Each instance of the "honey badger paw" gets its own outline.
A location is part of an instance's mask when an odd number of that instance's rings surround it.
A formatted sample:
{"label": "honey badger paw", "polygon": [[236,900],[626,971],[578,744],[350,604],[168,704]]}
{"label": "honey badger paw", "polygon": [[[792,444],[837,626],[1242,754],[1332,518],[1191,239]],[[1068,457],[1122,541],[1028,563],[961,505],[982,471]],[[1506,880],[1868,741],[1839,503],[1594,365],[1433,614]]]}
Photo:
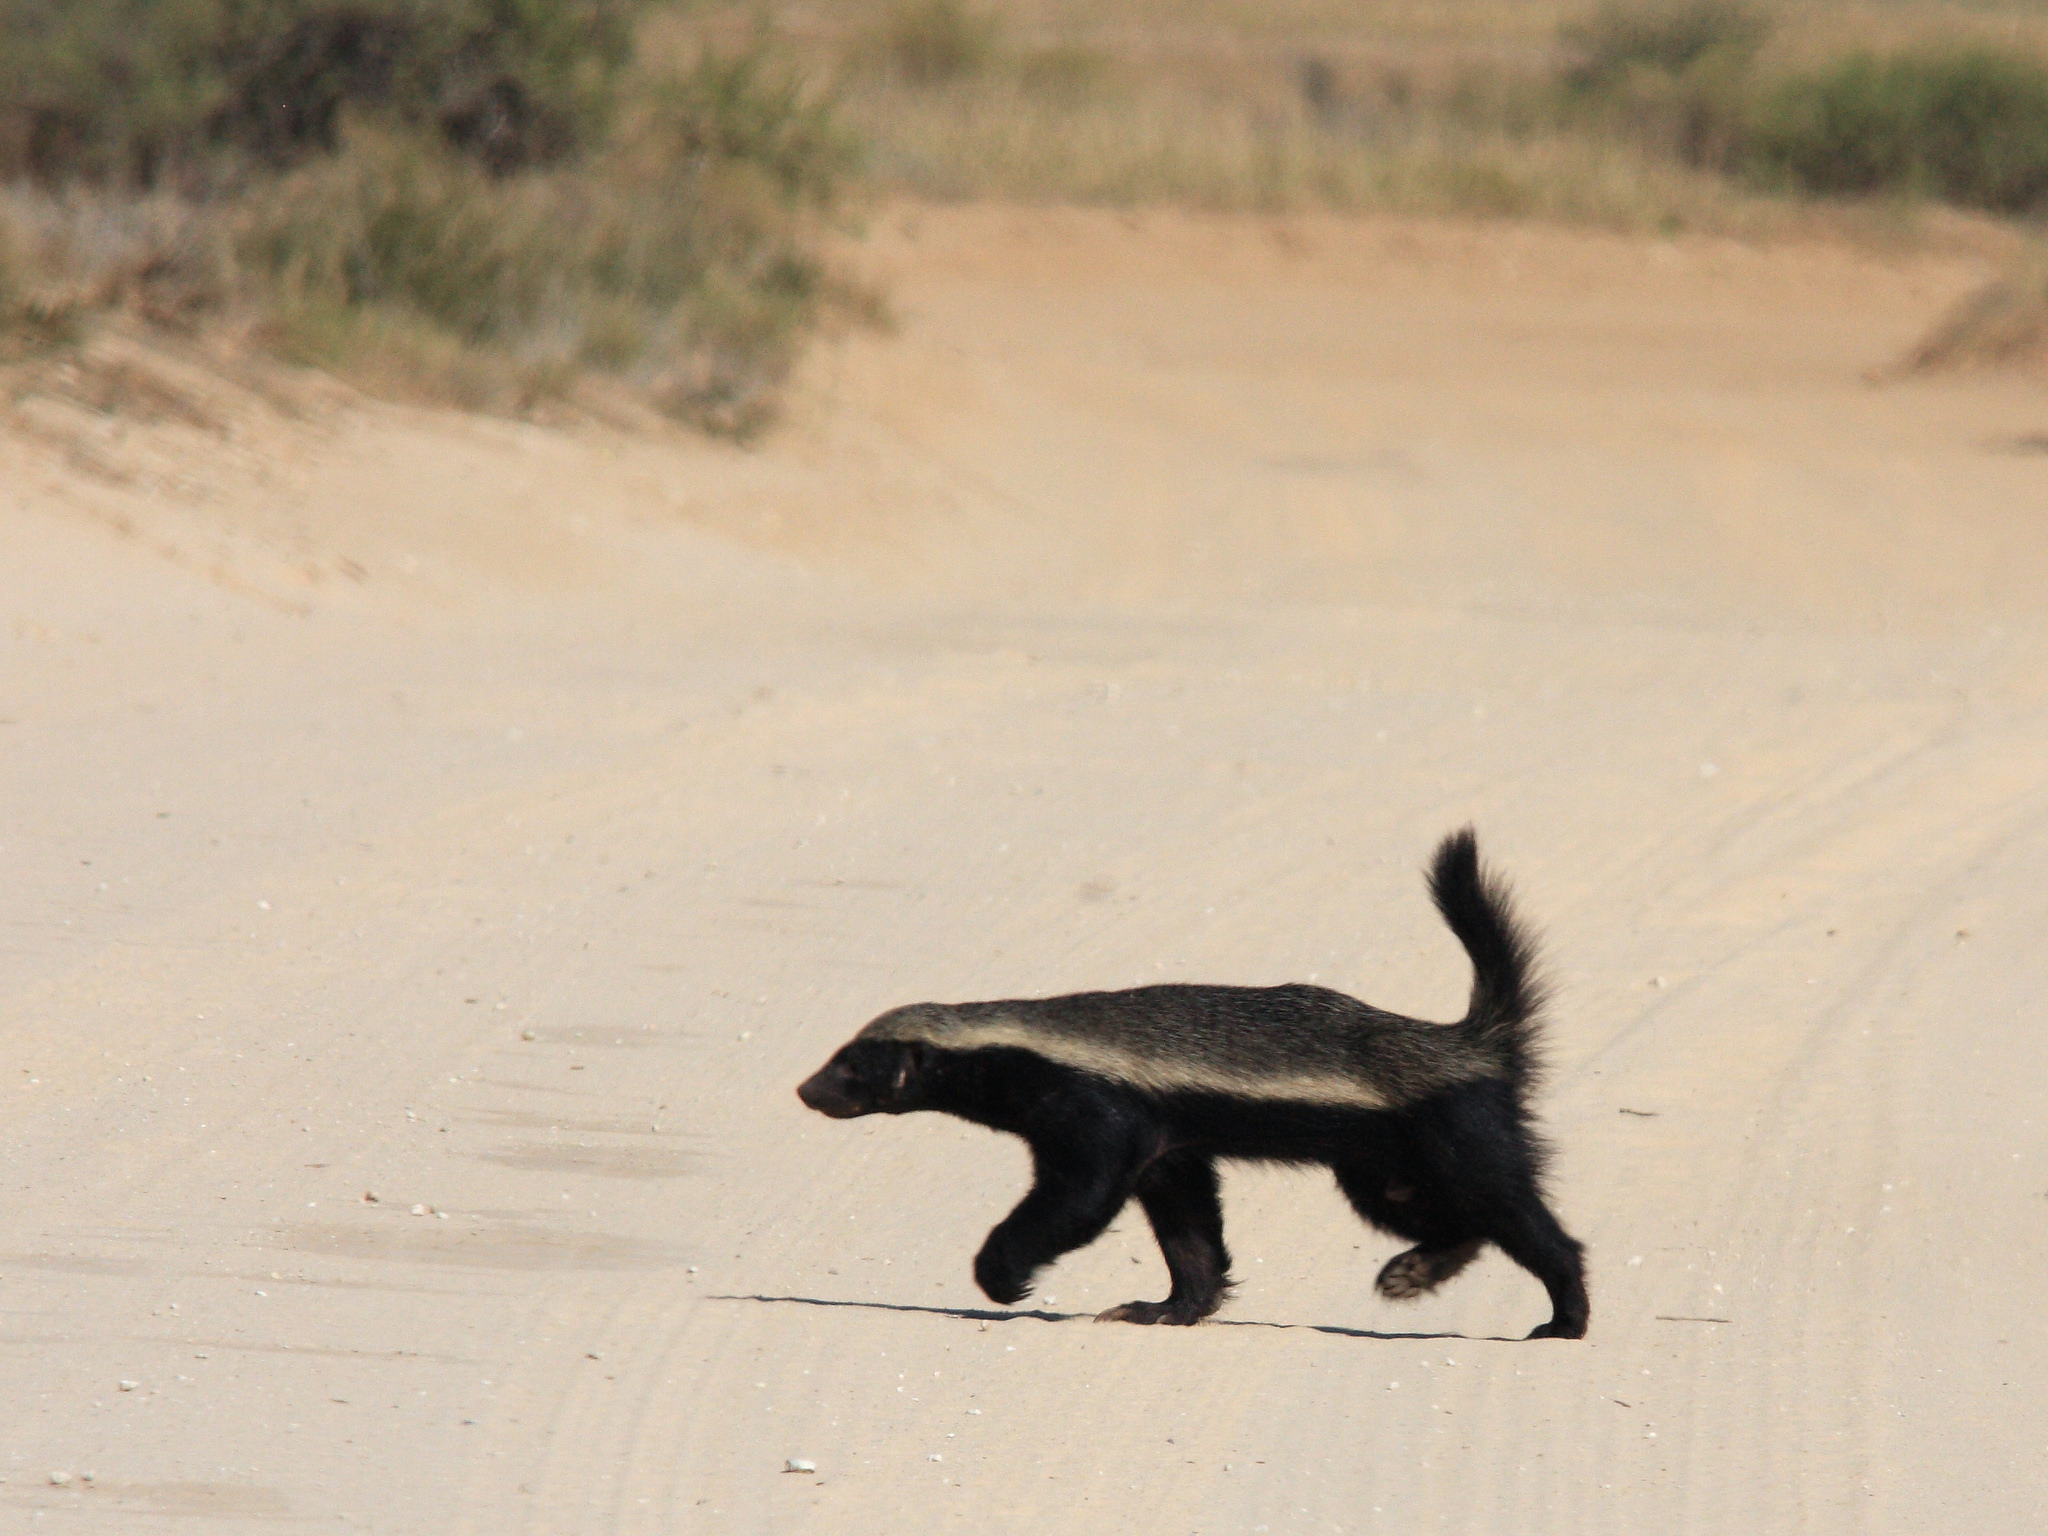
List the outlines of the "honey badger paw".
{"label": "honey badger paw", "polygon": [[1395,1300],[1413,1299],[1428,1293],[1455,1276],[1477,1256],[1481,1245],[1477,1241],[1453,1247],[1433,1249],[1418,1247],[1399,1254],[1385,1265],[1376,1280],[1376,1286],[1382,1295]]}
{"label": "honey badger paw", "polygon": [[1005,1306],[1017,1305],[1031,1294],[1029,1271],[1019,1272],[992,1243],[981,1250],[974,1263],[974,1274],[977,1285],[992,1301]]}
{"label": "honey badger paw", "polygon": [[1098,1322],[1123,1322],[1147,1325],[1191,1326],[1202,1322],[1207,1313],[1194,1305],[1170,1302],[1133,1301],[1100,1312],[1094,1320]]}

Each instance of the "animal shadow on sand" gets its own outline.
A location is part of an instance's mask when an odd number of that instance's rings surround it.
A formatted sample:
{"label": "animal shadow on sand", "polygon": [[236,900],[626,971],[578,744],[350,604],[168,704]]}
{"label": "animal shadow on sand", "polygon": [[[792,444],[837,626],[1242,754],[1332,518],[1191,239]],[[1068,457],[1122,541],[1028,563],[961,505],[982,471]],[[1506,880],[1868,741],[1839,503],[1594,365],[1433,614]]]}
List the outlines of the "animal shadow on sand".
{"label": "animal shadow on sand", "polygon": [[[753,1293],[708,1295],[706,1300],[830,1308],[846,1308],[938,1316],[989,1323],[1092,1321],[1094,1314],[1040,1309],[1002,1310]],[[1293,1324],[1247,1319],[1209,1318],[1198,1326],[1205,1327],[1293,1330],[1298,1328],[1336,1336],[1383,1341],[1434,1341],[1519,1342],[1506,1336],[1472,1335],[1455,1332],[1388,1332],[1326,1324]]]}

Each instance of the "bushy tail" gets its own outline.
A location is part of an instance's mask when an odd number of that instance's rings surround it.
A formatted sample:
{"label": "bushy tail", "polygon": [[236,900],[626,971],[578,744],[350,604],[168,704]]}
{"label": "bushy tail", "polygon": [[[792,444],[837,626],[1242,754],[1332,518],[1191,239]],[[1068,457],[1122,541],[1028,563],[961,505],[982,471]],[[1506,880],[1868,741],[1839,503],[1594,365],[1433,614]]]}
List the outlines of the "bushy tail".
{"label": "bushy tail", "polygon": [[1518,1089],[1527,1089],[1538,1070],[1537,1038],[1546,989],[1538,973],[1535,938],[1516,920],[1506,884],[1480,867],[1474,832],[1469,826],[1447,836],[1437,849],[1429,871],[1430,890],[1438,910],[1469,955],[1475,971],[1468,1014],[1459,1027],[1473,1043],[1501,1062]]}

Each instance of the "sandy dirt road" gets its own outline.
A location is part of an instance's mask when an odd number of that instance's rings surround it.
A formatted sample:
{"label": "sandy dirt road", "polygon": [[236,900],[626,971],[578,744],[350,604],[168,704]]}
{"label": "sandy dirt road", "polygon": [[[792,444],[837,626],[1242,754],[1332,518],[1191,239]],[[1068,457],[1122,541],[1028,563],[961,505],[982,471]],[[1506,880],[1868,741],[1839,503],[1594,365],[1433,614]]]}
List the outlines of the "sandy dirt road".
{"label": "sandy dirt road", "polygon": [[[189,408],[123,422],[44,397],[17,405],[0,454],[0,1529],[530,1533],[2028,1531],[2048,1518],[2048,1032],[2047,397],[2013,383],[1866,383],[1973,279],[1963,262],[1427,224],[1261,223],[966,210],[891,213],[873,235],[902,325],[821,354],[790,428],[754,453],[488,423],[317,398],[292,413],[155,357]],[[1213,1326],[1095,1327],[1094,1311],[1165,1287],[1136,1212],[1007,1313],[973,1290],[967,1262],[1027,1175],[1020,1147],[936,1117],[831,1123],[802,1111],[793,1084],[884,1005],[1185,979],[1323,982],[1425,1017],[1456,1017],[1468,977],[1418,875],[1435,837],[1469,819],[1545,931],[1558,988],[1547,1095],[1560,1213],[1590,1248],[1594,1330],[1583,1344],[1518,1342],[1547,1312],[1535,1282],[1495,1255],[1422,1304],[1384,1304],[1369,1283],[1396,1243],[1360,1228],[1321,1175],[1235,1169],[1224,1191],[1241,1292]]]}

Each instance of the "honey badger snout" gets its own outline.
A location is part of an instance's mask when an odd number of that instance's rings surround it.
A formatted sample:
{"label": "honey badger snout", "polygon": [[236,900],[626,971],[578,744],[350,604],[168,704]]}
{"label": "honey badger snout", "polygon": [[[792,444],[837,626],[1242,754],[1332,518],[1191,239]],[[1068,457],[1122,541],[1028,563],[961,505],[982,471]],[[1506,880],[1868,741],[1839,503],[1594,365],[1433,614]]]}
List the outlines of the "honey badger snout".
{"label": "honey badger snout", "polygon": [[806,1107],[833,1118],[853,1118],[869,1112],[870,1108],[855,1091],[852,1075],[839,1061],[834,1060],[804,1081],[797,1089],[797,1095]]}

